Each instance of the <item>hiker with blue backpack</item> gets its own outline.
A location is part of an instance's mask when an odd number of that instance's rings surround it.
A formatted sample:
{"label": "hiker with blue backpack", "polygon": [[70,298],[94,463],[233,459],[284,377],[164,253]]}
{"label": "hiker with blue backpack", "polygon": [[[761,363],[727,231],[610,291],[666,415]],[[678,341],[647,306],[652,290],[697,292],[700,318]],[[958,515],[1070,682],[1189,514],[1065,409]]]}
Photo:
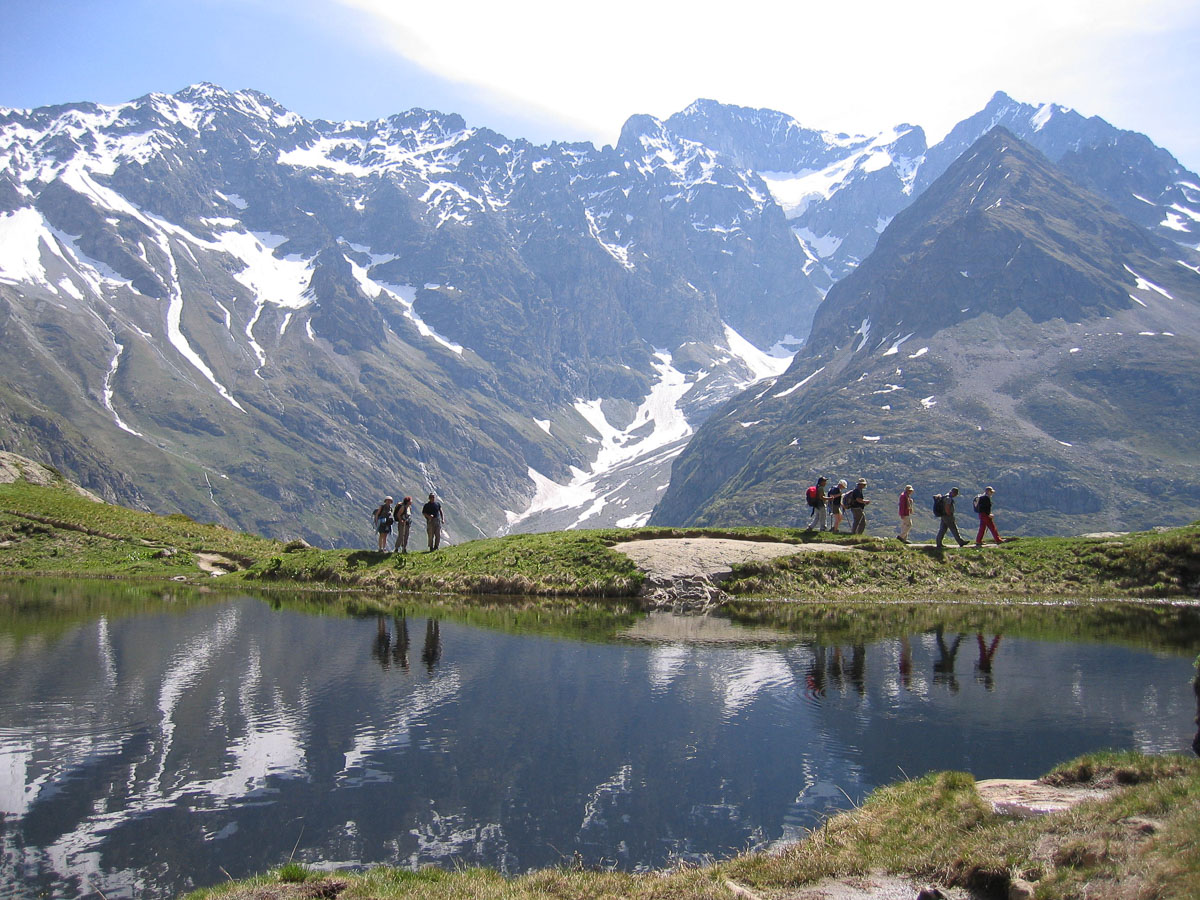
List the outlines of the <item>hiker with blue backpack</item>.
{"label": "hiker with blue backpack", "polygon": [[378,549],[381,553],[386,551],[388,538],[393,524],[393,498],[389,496],[384,498],[384,502],[372,512],[372,522],[378,538]]}

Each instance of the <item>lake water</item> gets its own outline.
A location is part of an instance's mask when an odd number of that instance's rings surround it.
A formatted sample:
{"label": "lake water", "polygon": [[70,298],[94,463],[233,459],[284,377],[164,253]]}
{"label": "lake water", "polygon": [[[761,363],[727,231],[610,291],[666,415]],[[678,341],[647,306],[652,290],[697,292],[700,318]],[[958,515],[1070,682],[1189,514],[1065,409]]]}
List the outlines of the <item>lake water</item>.
{"label": "lake water", "polygon": [[1111,615],[1032,609],[1016,620],[976,611],[887,611],[872,625],[866,613],[840,612],[770,628],[652,618],[613,633],[595,621],[497,615],[490,628],[424,614],[353,618],[244,597],[221,598],[111,586],[55,587],[0,584],[0,893],[20,897],[166,897],[296,860],[319,866],[481,864],[512,873],[573,861],[632,869],[725,856],[790,840],[877,786],[934,769],[962,769],[983,776],[1035,777],[1079,753],[1104,748],[1191,752],[1198,706],[1191,682],[1200,624],[1197,609],[1115,608]]}

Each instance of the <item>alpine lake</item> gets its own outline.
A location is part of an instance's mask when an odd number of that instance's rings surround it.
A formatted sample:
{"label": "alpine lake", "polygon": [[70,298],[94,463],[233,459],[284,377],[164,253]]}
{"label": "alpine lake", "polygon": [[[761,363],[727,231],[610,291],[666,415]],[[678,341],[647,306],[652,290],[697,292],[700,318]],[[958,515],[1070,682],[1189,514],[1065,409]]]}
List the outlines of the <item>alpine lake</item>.
{"label": "alpine lake", "polygon": [[1200,606],[1148,602],[870,605],[738,604],[723,618],[535,611],[518,602],[480,609],[417,599],[388,614],[350,614],[326,597],[280,594],[256,596],[114,582],[0,581],[0,893],[7,897],[163,898],[297,861],[315,868],[486,866],[508,873],[572,864],[640,871],[789,843],[882,785],[944,768],[990,777],[1032,778],[1084,752],[1106,748],[1191,753],[1198,725],[1193,661],[1200,646]]}

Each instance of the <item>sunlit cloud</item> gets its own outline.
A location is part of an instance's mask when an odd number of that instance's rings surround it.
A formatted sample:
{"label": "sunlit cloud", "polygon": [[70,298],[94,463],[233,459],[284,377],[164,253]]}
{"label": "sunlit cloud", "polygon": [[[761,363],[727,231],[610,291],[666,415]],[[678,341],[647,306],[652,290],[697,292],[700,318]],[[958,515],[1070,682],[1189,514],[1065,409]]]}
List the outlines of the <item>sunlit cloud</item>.
{"label": "sunlit cloud", "polygon": [[389,0],[333,0],[369,19],[392,51],[452,82],[472,86],[494,106],[531,118],[543,115],[568,125],[582,137],[611,143],[626,117],[641,112],[665,117],[699,97],[785,111],[811,127],[869,133],[904,121],[925,126],[933,138],[979,108],[998,88],[1028,102],[1054,101],[1078,106],[1088,113],[1114,115],[1128,79],[1143,76],[1146,50],[1168,35],[1198,30],[1197,4],[1180,0],[1016,0],[1002,6],[943,0],[905,4],[876,0],[835,4],[754,0],[737,4],[668,4],[613,0],[601,7],[534,0],[399,5]]}

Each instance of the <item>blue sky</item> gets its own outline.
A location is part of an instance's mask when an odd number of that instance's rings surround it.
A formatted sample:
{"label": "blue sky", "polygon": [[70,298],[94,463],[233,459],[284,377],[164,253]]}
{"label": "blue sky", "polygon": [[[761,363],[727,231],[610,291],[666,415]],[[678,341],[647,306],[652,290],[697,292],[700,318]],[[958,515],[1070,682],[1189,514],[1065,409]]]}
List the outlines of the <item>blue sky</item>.
{"label": "blue sky", "polygon": [[27,107],[82,100],[111,104],[205,80],[230,89],[256,88],[307,118],[369,119],[417,107],[460,113],[469,123],[540,142],[558,139],[614,143],[626,117],[640,112],[665,117],[699,97],[784,111],[809,127],[868,134],[905,122],[924,126],[932,142],[1002,89],[1025,103],[1057,102],[1150,136],[1194,171],[1200,168],[1200,3],[1190,0],[1013,0],[1001,7],[950,0],[815,2],[811,0],[669,3],[652,0],[607,0],[602,4],[565,4],[558,0],[458,0],[452,3],[376,0],[0,0],[0,106]]}

